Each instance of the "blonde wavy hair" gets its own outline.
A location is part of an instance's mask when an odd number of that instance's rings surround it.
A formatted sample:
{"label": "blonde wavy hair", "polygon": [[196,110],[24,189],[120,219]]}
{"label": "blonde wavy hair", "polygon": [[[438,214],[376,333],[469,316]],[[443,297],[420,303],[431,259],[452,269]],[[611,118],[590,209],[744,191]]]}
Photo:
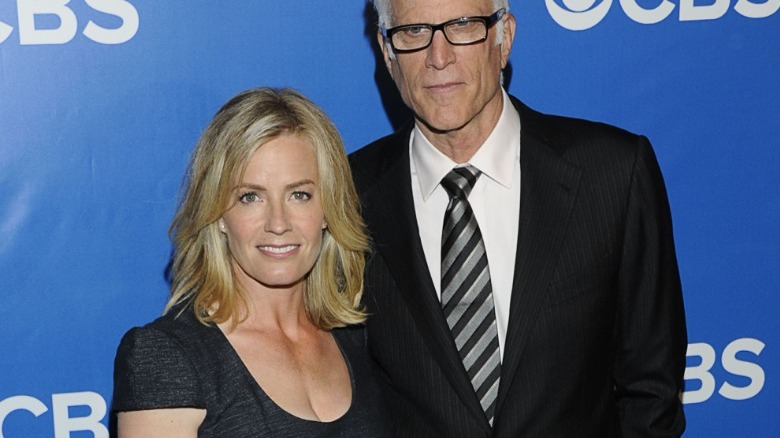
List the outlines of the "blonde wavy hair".
{"label": "blonde wavy hair", "polygon": [[366,316],[360,304],[366,255],[370,245],[359,210],[359,204],[342,140],[333,124],[321,109],[295,90],[289,89],[257,88],[240,93],[227,102],[216,114],[200,138],[192,154],[183,186],[183,195],[169,230],[174,247],[171,294],[164,313],[180,305],[183,313],[190,304],[200,322],[205,324],[229,321],[234,325],[246,318],[248,310],[247,295],[234,275],[226,237],[219,230],[217,221],[233,202],[231,195],[236,181],[242,177],[248,162],[256,150],[264,144],[283,135],[295,135],[309,140],[316,157],[320,181],[319,188],[325,220],[328,226],[324,233],[321,252],[305,282],[304,303],[307,314],[314,324],[325,330],[363,322]]}

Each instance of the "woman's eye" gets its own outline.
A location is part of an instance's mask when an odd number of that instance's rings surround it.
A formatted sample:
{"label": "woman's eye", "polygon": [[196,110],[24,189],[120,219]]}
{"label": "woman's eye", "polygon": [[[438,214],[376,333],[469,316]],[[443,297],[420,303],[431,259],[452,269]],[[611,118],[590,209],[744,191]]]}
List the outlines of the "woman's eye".
{"label": "woman's eye", "polygon": [[250,203],[255,202],[259,200],[259,196],[254,192],[248,192],[243,194],[239,197],[239,201],[243,203]]}
{"label": "woman's eye", "polygon": [[295,191],[294,193],[293,191],[291,198],[295,200],[307,200],[311,198],[311,196],[308,192],[302,191]]}

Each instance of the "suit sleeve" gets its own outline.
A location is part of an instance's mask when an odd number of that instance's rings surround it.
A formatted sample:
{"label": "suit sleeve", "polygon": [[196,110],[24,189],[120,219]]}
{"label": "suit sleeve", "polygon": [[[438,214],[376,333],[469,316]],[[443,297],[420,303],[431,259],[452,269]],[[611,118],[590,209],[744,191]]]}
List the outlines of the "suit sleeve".
{"label": "suit sleeve", "polygon": [[619,276],[619,284],[615,368],[615,384],[623,437],[680,437],[686,426],[680,397],[683,385],[687,339],[682,293],[674,245],[670,210],[662,175],[652,149],[646,138],[641,137],[633,168],[625,221],[626,225]]}
{"label": "suit sleeve", "polygon": [[124,336],[118,348],[114,368],[114,391],[112,411],[127,411],[151,409],[187,407],[204,408],[205,404],[202,397],[198,378],[191,361],[177,341],[165,333],[151,328],[134,328]]}

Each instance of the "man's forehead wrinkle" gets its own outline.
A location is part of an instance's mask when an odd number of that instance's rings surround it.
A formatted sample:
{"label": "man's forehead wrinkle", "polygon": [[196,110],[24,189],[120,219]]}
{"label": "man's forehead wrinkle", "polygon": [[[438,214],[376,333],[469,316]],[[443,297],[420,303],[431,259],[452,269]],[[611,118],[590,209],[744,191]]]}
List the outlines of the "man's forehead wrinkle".
{"label": "man's forehead wrinkle", "polygon": [[479,16],[488,14],[488,10],[492,7],[492,3],[488,1],[466,1],[452,2],[444,1],[426,2],[401,0],[392,2],[391,12],[392,26],[422,23],[429,24],[437,24],[454,19],[469,16]]}

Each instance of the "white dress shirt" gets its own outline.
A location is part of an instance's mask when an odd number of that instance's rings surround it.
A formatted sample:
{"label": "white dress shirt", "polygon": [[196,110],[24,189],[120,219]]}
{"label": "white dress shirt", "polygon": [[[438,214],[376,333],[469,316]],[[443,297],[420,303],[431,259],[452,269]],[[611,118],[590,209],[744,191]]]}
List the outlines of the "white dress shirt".
{"label": "white dress shirt", "polygon": [[[520,117],[503,89],[503,109],[495,128],[468,163],[483,172],[468,198],[482,234],[487,254],[495,307],[500,351],[503,356],[508,321],[517,245],[520,199]],[[467,163],[458,164],[435,148],[416,125],[410,138],[410,164],[415,211],[421,239],[429,271],[438,295],[441,300],[440,274],[441,254],[441,241],[444,213],[450,197],[440,185],[441,179],[454,168]]]}

